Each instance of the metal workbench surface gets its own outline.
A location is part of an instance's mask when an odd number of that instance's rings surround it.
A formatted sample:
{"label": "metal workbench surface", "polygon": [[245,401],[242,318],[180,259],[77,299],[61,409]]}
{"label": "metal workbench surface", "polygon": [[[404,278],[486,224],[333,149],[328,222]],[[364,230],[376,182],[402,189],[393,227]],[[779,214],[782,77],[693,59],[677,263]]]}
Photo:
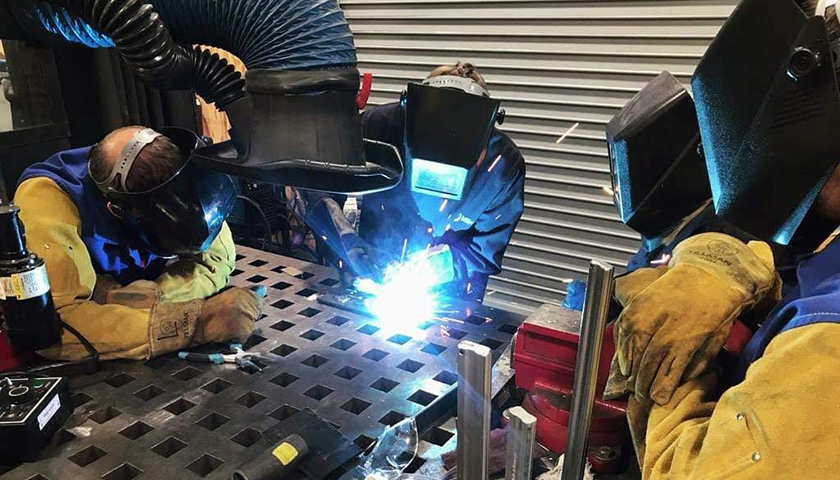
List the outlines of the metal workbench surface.
{"label": "metal workbench surface", "polygon": [[[235,468],[269,446],[261,434],[300,409],[309,407],[363,447],[373,441],[388,425],[417,414],[454,389],[457,378],[457,345],[462,339],[482,343],[499,353],[506,348],[523,317],[483,307],[457,321],[428,323],[409,333],[397,333],[365,316],[338,310],[318,303],[316,295],[337,285],[335,270],[240,246],[232,282],[238,286],[265,285],[268,291],[263,317],[257,322],[258,330],[248,342],[248,350],[263,353],[264,371],[250,375],[230,365],[187,363],[171,355],[147,362],[108,362],[98,374],[72,380],[75,411],[38,461],[21,465],[2,476],[6,479],[36,480],[85,479],[128,480],[132,479],[229,478]],[[425,462],[423,455],[436,455],[444,445],[454,441],[451,429],[431,428],[422,438],[419,456],[408,470],[415,471]]]}

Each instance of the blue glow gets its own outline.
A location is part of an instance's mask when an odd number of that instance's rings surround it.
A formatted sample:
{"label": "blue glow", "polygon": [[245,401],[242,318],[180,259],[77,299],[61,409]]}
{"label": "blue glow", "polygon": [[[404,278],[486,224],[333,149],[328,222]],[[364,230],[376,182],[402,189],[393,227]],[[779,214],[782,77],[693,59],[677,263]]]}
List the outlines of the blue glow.
{"label": "blue glow", "polygon": [[371,279],[359,279],[354,282],[356,289],[370,296],[365,302],[369,312],[379,321],[382,331],[403,333],[413,331],[421,324],[433,319],[437,313],[442,300],[435,287],[453,280],[454,274],[451,252],[448,247],[438,247],[413,254],[407,262],[391,265],[387,268],[382,282],[378,283]]}
{"label": "blue glow", "polygon": [[411,169],[411,188],[414,192],[457,200],[461,199],[466,181],[468,170],[464,168],[421,159],[413,158]]}

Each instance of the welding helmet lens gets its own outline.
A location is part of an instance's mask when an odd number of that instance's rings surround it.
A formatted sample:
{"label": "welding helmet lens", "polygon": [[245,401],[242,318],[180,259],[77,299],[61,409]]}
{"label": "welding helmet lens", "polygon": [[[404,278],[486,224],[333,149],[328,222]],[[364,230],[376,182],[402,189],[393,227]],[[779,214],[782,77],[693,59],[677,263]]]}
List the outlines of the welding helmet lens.
{"label": "welding helmet lens", "polygon": [[840,95],[838,91],[833,54],[838,45],[830,43],[824,18],[820,16],[809,17],[793,0],[745,0],[737,8],[718,34],[698,66],[692,81],[701,137],[717,214],[735,226],[761,239],[787,245],[805,218],[819,193],[840,159],[840,136],[835,132],[840,121]]}
{"label": "welding helmet lens", "polygon": [[411,174],[411,188],[413,192],[456,200],[460,200],[466,191],[484,151],[488,145],[499,110],[500,102],[487,97],[485,90],[472,80],[459,77],[435,77],[426,82],[438,81],[430,85],[409,84],[404,100],[406,117],[405,128],[406,153]]}
{"label": "welding helmet lens", "polygon": [[[221,229],[224,221],[233,209],[236,198],[236,192],[232,179],[226,175],[202,169],[189,160],[192,150],[203,142],[194,134],[186,130],[174,128],[163,128],[160,134],[149,129],[138,132],[122,153],[109,178],[102,182],[95,182],[108,200],[120,208],[123,221],[151,252],[162,257],[199,254],[209,248]],[[185,161],[181,168],[161,185],[145,192],[126,192],[124,179],[138,153],[162,133],[178,146]],[[123,163],[127,159],[129,164],[127,168]]]}

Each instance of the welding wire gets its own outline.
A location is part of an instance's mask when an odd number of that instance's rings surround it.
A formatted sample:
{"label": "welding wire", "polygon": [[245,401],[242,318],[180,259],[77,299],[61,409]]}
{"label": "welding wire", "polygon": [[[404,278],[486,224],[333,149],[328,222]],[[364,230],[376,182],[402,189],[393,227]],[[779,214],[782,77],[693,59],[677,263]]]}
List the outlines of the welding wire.
{"label": "welding wire", "polygon": [[444,199],[441,204],[439,208],[439,212],[443,212],[444,208],[445,209],[448,202],[448,199]]}
{"label": "welding wire", "polygon": [[578,123],[576,123],[559,138],[555,143],[558,144],[560,143],[580,125],[579,121]]}
{"label": "welding wire", "polygon": [[492,172],[492,171],[495,167],[499,161],[502,157],[501,153],[500,155],[497,156],[491,165],[488,169],[488,172]]}

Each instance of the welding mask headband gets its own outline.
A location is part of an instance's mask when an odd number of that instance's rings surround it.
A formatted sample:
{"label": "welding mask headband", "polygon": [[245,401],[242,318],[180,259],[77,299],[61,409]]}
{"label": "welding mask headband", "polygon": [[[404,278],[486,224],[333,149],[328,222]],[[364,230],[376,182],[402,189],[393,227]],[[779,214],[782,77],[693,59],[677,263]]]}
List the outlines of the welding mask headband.
{"label": "welding mask headband", "polygon": [[[182,158],[187,159],[180,169],[158,187],[142,192],[127,192],[124,188],[124,179],[128,176],[133,159],[129,161],[129,168],[121,167],[120,162],[127,158],[121,155],[108,180],[96,183],[107,200],[117,207],[124,223],[152,253],[163,257],[194,255],[205,251],[212,243],[220,231],[224,221],[233,209],[236,198],[236,191],[232,180],[226,175],[202,169],[189,160],[192,150],[203,143],[195,134],[187,130],[169,127],[161,130],[161,134],[172,140],[181,152]],[[135,157],[152,141],[146,141],[152,135],[145,133],[139,136],[135,135],[136,143],[145,143],[138,148],[132,140],[123,151]]]}
{"label": "welding mask headband", "polygon": [[787,245],[805,218],[819,193],[840,159],[840,136],[835,132],[840,120],[840,100],[832,50],[824,19],[820,16],[809,18],[793,0],[743,0],[718,34],[698,66],[692,81],[699,125],[716,212],[720,216],[735,226],[761,239]]}
{"label": "welding mask headband", "polygon": [[407,160],[406,164],[411,174],[411,187],[413,192],[459,200],[467,189],[482,156],[489,143],[499,111],[500,102],[477,94],[471,94],[455,89],[413,84],[409,84],[404,100],[405,116],[405,139]]}

